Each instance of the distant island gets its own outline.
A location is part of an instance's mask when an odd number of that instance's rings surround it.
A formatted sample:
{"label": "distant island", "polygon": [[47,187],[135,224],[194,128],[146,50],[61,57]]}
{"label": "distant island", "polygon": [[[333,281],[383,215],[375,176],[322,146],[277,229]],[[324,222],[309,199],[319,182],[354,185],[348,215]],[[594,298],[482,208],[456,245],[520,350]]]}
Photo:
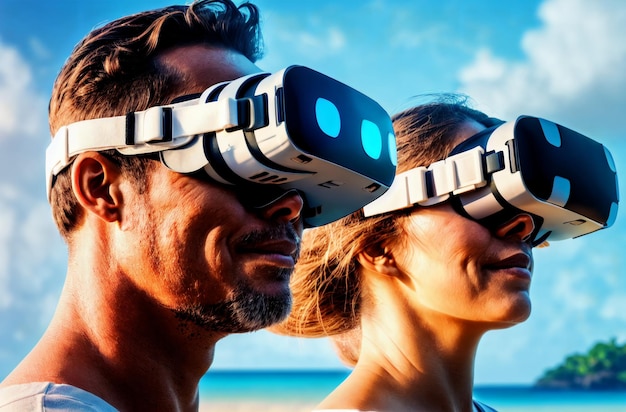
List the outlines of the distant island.
{"label": "distant island", "polygon": [[608,343],[598,342],[585,354],[576,354],[568,356],[561,365],[547,371],[537,381],[534,386],[537,388],[560,389],[605,390],[626,390],[626,343],[622,345],[617,344],[616,339],[612,338]]}

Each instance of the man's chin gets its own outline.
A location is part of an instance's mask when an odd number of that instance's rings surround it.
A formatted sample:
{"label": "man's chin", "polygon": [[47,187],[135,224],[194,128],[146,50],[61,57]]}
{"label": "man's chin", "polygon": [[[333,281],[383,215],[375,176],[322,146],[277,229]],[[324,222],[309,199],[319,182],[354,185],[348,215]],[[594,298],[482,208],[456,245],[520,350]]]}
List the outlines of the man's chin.
{"label": "man's chin", "polygon": [[230,334],[250,332],[266,328],[283,320],[290,314],[292,299],[289,288],[281,288],[268,294],[255,291],[245,288],[239,291],[231,301],[208,305],[201,305],[179,309],[175,311],[177,318],[194,324],[210,332]]}
{"label": "man's chin", "polygon": [[[234,329],[230,333],[237,333],[250,332],[266,328],[282,321],[287,318],[291,310],[292,302],[291,293],[287,290],[274,295],[263,294],[257,296],[257,301],[250,305],[240,306],[237,311],[235,324],[239,327]],[[256,305],[256,311],[252,308]]]}
{"label": "man's chin", "polygon": [[254,267],[255,276],[248,279],[248,285],[239,285],[234,300],[244,296],[263,295],[271,299],[273,297],[279,298],[284,295],[290,295],[290,280],[293,272],[293,268],[278,268],[274,266],[267,266],[259,265]]}

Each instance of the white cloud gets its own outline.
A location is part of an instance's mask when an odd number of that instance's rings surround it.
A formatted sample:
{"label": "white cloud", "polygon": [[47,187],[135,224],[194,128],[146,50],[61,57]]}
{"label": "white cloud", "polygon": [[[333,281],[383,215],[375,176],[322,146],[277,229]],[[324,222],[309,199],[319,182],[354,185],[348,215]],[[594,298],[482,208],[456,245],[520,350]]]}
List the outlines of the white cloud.
{"label": "white cloud", "polygon": [[415,49],[428,44],[442,44],[446,38],[445,27],[442,25],[434,25],[426,27],[420,27],[421,30],[416,30],[409,25],[399,25],[400,27],[393,31],[389,42],[391,46],[406,49]]}
{"label": "white cloud", "polygon": [[461,90],[474,98],[482,108],[492,114],[506,118],[511,118],[522,113],[551,117],[555,120],[588,131],[594,131],[616,135],[623,129],[621,125],[626,102],[626,47],[626,4],[618,0],[589,1],[581,0],[548,0],[539,8],[540,28],[527,31],[520,44],[525,58],[519,61],[507,61],[486,48],[477,51],[473,62],[460,71]]}
{"label": "white cloud", "polygon": [[565,270],[555,274],[556,281],[552,293],[555,299],[558,300],[563,311],[568,312],[584,312],[595,308],[596,302],[593,289],[581,287],[589,277],[585,268],[573,269]]}
{"label": "white cloud", "polygon": [[29,45],[31,50],[38,58],[43,59],[48,59],[52,57],[51,51],[47,48],[45,44],[41,42],[38,38],[32,37],[34,38],[29,39]]}
{"label": "white cloud", "polygon": [[10,306],[12,301],[12,297],[9,285],[11,273],[10,266],[11,257],[10,246],[14,232],[14,224],[15,220],[14,211],[8,205],[4,198],[0,196],[0,210],[3,210],[0,214],[0,309],[6,308]]}
{"label": "white cloud", "polygon": [[540,9],[539,14],[545,25],[543,28],[527,33],[522,42],[523,48],[528,54],[536,73],[542,74],[550,80],[549,85],[552,93],[559,96],[574,96],[594,85],[599,79],[610,84],[622,81],[623,73],[614,69],[624,64],[626,56],[626,43],[620,40],[625,32],[626,12],[621,2],[604,1],[590,2],[582,0],[575,1],[567,0],[555,0],[545,3]]}
{"label": "white cloud", "polygon": [[[35,72],[21,51],[0,41],[0,252],[0,377],[8,372],[25,352],[36,342],[49,320],[54,309],[63,280],[65,260],[65,247],[54,227],[43,184],[43,152],[48,140],[46,97],[37,92]],[[36,55],[43,50],[31,42]]]}
{"label": "white cloud", "polygon": [[331,25],[327,20],[318,16],[311,15],[304,21],[284,15],[268,12],[266,18],[272,21],[271,27],[266,27],[264,31],[264,40],[267,47],[266,56],[263,61],[265,66],[270,65],[272,70],[281,68],[287,64],[294,64],[294,62],[311,61],[320,61],[340,54],[346,50],[347,44],[347,37],[345,33],[340,27]]}
{"label": "white cloud", "polygon": [[25,136],[35,136],[45,129],[46,119],[46,102],[44,98],[33,91],[33,85],[32,70],[17,49],[13,48],[2,43],[0,38],[0,88],[0,128],[0,141],[10,138],[21,138]]}
{"label": "white cloud", "polygon": [[608,296],[601,306],[600,310],[600,314],[603,318],[611,320],[615,320],[623,322],[626,322],[626,293],[618,293],[611,296]]}
{"label": "white cloud", "polygon": [[304,31],[298,32],[290,32],[288,36],[283,37],[284,40],[294,41],[300,46],[300,51],[309,54],[311,53],[320,57],[340,52],[344,47],[346,42],[344,34],[337,27],[329,27],[320,33],[308,32]]}
{"label": "white cloud", "polygon": [[345,47],[346,43],[346,39],[344,33],[336,27],[329,27],[327,34],[327,44],[330,49],[336,52],[341,52]]}

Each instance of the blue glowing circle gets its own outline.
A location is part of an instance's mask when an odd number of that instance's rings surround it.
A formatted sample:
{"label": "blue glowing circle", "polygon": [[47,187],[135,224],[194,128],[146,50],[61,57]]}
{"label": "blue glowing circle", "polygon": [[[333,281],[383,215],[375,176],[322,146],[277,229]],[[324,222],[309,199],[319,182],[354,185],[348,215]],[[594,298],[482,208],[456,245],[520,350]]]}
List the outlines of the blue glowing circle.
{"label": "blue glowing circle", "polygon": [[395,166],[397,166],[397,154],[396,139],[395,134],[390,132],[388,135],[388,141],[389,155],[391,163]]}
{"label": "blue glowing circle", "polygon": [[323,132],[330,137],[335,138],[339,135],[341,127],[341,120],[339,111],[335,105],[328,100],[322,98],[318,98],[315,105],[316,118],[318,125]]}
{"label": "blue glowing circle", "polygon": [[362,121],[361,130],[361,137],[362,145],[365,151],[368,156],[374,159],[378,159],[380,157],[382,150],[382,138],[380,130],[376,124],[366,119]]}

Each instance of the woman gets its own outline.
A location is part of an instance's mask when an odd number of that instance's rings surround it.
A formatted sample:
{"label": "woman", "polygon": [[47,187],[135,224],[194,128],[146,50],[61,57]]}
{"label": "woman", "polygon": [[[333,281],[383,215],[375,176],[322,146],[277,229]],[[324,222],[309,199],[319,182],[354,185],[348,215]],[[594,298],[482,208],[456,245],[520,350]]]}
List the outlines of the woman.
{"label": "woman", "polygon": [[[303,242],[304,248],[292,279],[294,306],[291,316],[273,332],[308,337],[331,336],[342,360],[355,367],[349,377],[319,405],[317,409],[345,409],[375,411],[487,411],[492,409],[473,400],[473,366],[478,343],[485,332],[515,325],[527,319],[531,309],[529,294],[532,266],[530,236],[535,226],[530,215],[520,214],[496,227],[488,228],[457,213],[448,202],[428,207],[417,206],[367,217],[360,211],[332,224],[307,231]],[[398,145],[398,173],[443,159],[460,143],[479,132],[501,122],[468,107],[460,98],[445,97],[439,101],[414,107],[394,116],[394,124]]]}

